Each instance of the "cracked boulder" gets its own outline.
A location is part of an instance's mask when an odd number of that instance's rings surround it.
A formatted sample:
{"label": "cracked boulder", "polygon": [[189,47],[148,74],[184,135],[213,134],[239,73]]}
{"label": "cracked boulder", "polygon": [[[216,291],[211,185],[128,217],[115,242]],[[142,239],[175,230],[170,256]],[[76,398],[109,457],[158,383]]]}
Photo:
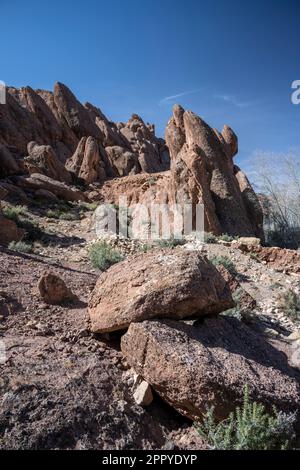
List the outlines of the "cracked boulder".
{"label": "cracked boulder", "polygon": [[115,265],[101,275],[92,294],[89,306],[92,332],[102,333],[125,329],[133,322],[137,322],[152,318],[171,318],[175,319],[192,318],[215,314],[231,308],[234,304],[228,287],[225,281],[214,266],[202,255],[194,251],[165,249],[142,254],[131,257]]}
{"label": "cracked boulder", "polygon": [[137,374],[141,375],[163,399],[183,415],[198,421],[209,406],[213,406],[216,419],[224,420],[236,405],[242,405],[245,385],[248,385],[250,398],[262,403],[270,410],[274,404],[280,411],[293,412],[300,409],[300,395],[299,376],[288,366],[286,357],[264,338],[236,319],[228,317],[217,317],[205,319],[194,326],[170,320],[162,321],[145,321],[141,323],[132,323],[127,333],[121,339],[121,349],[127,361]]}

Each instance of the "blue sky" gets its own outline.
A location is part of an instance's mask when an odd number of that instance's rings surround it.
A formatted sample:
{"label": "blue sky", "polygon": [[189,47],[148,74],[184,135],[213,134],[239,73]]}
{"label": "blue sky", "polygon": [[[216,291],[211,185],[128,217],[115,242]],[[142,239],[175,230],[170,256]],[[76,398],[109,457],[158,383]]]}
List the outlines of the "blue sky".
{"label": "blue sky", "polygon": [[163,135],[173,104],[177,102],[200,115],[211,125],[220,129],[226,123],[232,126],[240,139],[240,152],[236,162],[248,170],[253,154],[257,151],[279,154],[291,151],[300,156],[300,106],[291,105],[291,82],[300,78],[300,56],[299,39],[300,1],[268,0],[255,1],[217,0],[135,0],[35,1],[1,0],[1,58],[0,79],[10,85],[52,89],[55,81],[61,81],[68,85],[81,101],[89,101],[100,107],[110,119],[126,121],[133,112],[140,114],[145,120],[156,124],[158,134]]}

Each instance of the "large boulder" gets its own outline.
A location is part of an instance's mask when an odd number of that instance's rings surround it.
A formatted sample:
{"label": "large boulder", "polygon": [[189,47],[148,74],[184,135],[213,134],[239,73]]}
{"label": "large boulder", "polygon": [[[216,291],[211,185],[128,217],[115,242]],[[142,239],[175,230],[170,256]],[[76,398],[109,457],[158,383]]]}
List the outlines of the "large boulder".
{"label": "large boulder", "polygon": [[144,378],[164,400],[184,415],[194,420],[198,420],[210,405],[215,407],[215,415],[218,420],[226,418],[236,405],[242,405],[245,384],[248,385],[250,397],[264,404],[271,410],[272,404],[284,411],[294,411],[300,409],[300,387],[294,371],[289,367],[283,354],[266,342],[264,338],[236,319],[227,317],[206,318],[201,324],[194,326],[174,321],[147,321],[140,323],[132,323],[127,333],[121,339],[121,349],[128,362],[138,374]]}
{"label": "large boulder", "polygon": [[25,190],[29,190],[35,192],[42,189],[43,190],[49,191],[58,197],[68,201],[86,201],[87,199],[84,193],[77,189],[70,186],[66,184],[52,179],[44,175],[40,174],[33,174],[29,177],[15,177],[15,183],[20,187]]}
{"label": "large boulder", "polygon": [[178,249],[174,250],[166,249],[151,252],[134,256],[112,267],[106,272],[101,275],[92,294],[89,306],[89,311],[92,331],[100,333],[125,329],[132,323],[152,318],[171,318],[178,319],[216,314],[234,306],[228,286],[217,270],[207,259],[197,252]]}
{"label": "large boulder", "polygon": [[29,173],[40,173],[51,178],[62,182],[71,183],[72,179],[70,174],[64,167],[64,166],[58,158],[53,148],[49,145],[40,145],[33,141],[28,144],[27,148],[29,156],[25,161],[25,166],[27,166]]}
{"label": "large boulder", "polygon": [[135,154],[127,150],[126,148],[118,146],[112,146],[110,147],[106,147],[105,149],[112,166],[116,174],[120,176],[126,176],[132,174],[136,174],[141,172],[141,168],[139,163],[138,158]]}

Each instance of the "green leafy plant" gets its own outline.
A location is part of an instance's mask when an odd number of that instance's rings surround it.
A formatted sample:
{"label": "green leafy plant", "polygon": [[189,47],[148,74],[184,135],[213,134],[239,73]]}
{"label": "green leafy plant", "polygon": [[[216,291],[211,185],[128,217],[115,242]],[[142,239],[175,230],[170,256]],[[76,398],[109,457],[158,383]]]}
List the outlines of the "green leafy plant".
{"label": "green leafy plant", "polygon": [[91,246],[89,250],[89,254],[90,260],[94,268],[104,271],[114,264],[120,262],[123,258],[122,254],[118,250],[114,249],[105,241],[100,241],[95,243]]}
{"label": "green leafy plant", "polygon": [[283,312],[290,318],[295,321],[296,320],[300,320],[300,296],[291,290],[288,290],[279,300],[279,304]]}
{"label": "green leafy plant", "polygon": [[216,422],[214,416],[214,407],[209,408],[203,417],[203,421],[201,425],[196,425],[199,433],[207,441],[210,448],[214,450],[284,450],[291,447],[295,438],[294,429],[294,424],[296,420],[296,413],[288,414],[278,411],[274,406],[272,415],[266,412],[265,408],[262,404],[250,401],[249,396],[248,387],[245,387],[244,396],[244,402],[242,407],[238,407],[229,415],[228,419],[221,422]]}
{"label": "green leafy plant", "polygon": [[212,264],[216,265],[214,266],[223,265],[230,273],[235,274],[237,273],[236,268],[234,264],[228,257],[224,256],[215,256],[211,258],[211,260]]}
{"label": "green leafy plant", "polygon": [[14,241],[9,244],[8,248],[11,250],[24,253],[30,253],[33,251],[33,247],[32,244],[31,244],[21,241],[18,242]]}

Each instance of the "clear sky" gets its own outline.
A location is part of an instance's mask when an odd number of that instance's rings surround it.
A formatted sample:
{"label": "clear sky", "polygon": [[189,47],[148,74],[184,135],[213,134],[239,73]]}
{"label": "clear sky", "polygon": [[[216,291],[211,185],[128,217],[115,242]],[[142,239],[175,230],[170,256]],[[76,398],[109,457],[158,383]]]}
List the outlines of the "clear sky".
{"label": "clear sky", "polygon": [[233,0],[66,0],[37,1],[1,0],[0,7],[1,28],[0,33],[1,44],[0,79],[10,85],[52,89],[55,81],[66,83],[81,101],[89,101],[98,106],[110,119],[124,121],[134,112],[139,114],[147,121],[155,123],[159,135],[163,136],[165,126],[171,114],[172,105],[176,102],[200,115],[213,127],[222,128],[224,123],[230,124],[239,136],[240,150],[237,162],[247,170],[255,152],[259,150],[271,155],[294,151],[300,158],[300,106],[291,105],[291,83],[300,78],[300,5],[300,1],[266,0],[241,1]]}

